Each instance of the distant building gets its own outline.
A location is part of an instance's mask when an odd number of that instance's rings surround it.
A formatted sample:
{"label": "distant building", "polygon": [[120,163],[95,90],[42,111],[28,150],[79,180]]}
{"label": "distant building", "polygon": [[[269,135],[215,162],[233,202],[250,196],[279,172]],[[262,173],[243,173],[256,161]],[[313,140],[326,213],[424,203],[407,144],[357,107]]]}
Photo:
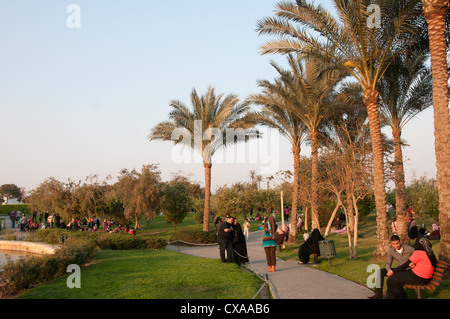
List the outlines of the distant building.
{"label": "distant building", "polygon": [[15,198],[9,198],[9,199],[6,197],[3,199],[4,201],[2,205],[12,205],[23,204],[23,203],[19,201]]}

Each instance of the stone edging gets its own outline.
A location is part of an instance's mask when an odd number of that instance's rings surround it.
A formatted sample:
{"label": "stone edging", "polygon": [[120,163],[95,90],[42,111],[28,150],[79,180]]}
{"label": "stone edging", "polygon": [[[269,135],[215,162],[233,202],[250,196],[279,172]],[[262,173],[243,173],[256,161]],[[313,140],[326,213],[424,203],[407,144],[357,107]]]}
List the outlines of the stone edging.
{"label": "stone edging", "polygon": [[49,245],[49,244],[33,242],[23,241],[14,241],[0,240],[0,250],[16,251],[25,252],[36,254],[54,254],[59,247],[54,245]]}

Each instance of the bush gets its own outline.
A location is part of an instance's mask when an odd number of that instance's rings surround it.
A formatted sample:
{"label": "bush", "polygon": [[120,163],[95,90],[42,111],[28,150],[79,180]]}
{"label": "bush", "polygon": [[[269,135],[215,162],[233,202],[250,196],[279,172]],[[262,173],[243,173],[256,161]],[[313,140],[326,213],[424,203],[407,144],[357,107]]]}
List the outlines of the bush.
{"label": "bush", "polygon": [[28,205],[29,204],[10,204],[6,205],[0,205],[0,215],[4,214],[5,215],[9,215],[10,212],[14,210],[16,211],[20,210],[22,213],[26,214],[30,214],[30,209]]}
{"label": "bush", "polygon": [[211,231],[208,232],[200,231],[183,230],[181,231],[176,232],[171,236],[170,241],[181,241],[189,243],[200,244],[208,244],[215,243],[217,242],[215,232]]}
{"label": "bush", "polygon": [[134,236],[130,234],[122,233],[88,232],[90,231],[83,232],[79,231],[70,231],[62,229],[44,229],[33,234],[32,237],[34,241],[39,241],[51,244],[57,244],[61,243],[61,236],[66,234],[68,240],[78,238],[92,240],[100,249],[105,250],[111,249],[112,250],[147,249],[145,248],[154,249],[165,249],[166,241],[158,238],[144,239]]}
{"label": "bush", "polygon": [[72,264],[82,265],[88,262],[94,255],[96,251],[96,245],[92,240],[82,239],[73,239],[69,241],[53,255],[47,255],[40,257],[34,256],[14,262],[9,261],[3,268],[3,270],[0,274],[0,291],[3,297],[8,295],[12,295],[24,290],[28,289],[53,279],[66,273],[67,267]]}

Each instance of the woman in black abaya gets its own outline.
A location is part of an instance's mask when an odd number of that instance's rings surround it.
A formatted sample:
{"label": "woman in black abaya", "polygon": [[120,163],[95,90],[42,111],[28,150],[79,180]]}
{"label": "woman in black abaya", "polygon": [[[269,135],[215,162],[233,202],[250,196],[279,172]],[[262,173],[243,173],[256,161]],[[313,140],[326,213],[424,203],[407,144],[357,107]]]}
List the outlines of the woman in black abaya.
{"label": "woman in black abaya", "polygon": [[311,236],[299,247],[298,256],[300,260],[299,264],[305,264],[309,263],[309,259],[311,254],[313,254],[317,256],[320,256],[320,251],[318,242],[324,239],[320,233],[319,229],[314,229],[312,232]]}
{"label": "woman in black abaya", "polygon": [[233,242],[233,260],[239,265],[244,264],[249,261],[248,257],[247,256],[247,251],[245,235],[243,233],[241,225],[239,224],[235,218],[234,217],[233,226],[235,232]]}

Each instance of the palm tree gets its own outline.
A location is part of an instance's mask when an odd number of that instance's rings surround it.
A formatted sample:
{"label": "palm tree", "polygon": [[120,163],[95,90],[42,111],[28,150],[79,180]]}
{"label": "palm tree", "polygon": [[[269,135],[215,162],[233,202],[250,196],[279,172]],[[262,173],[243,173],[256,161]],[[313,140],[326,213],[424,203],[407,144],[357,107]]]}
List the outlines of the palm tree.
{"label": "palm tree", "polygon": [[[376,199],[377,217],[377,246],[374,252],[375,257],[385,256],[389,247],[387,220],[385,212],[386,198],[382,139],[378,106],[378,83],[389,64],[403,47],[405,42],[409,43],[416,27],[411,21],[418,15],[417,0],[403,0],[391,1],[377,0],[373,1],[365,0],[333,0],[337,13],[337,18],[328,13],[323,7],[309,3],[305,0],[297,0],[296,3],[284,2],[277,4],[275,18],[266,18],[259,21],[257,30],[262,34],[278,35],[277,39],[268,42],[262,46],[261,54],[296,52],[305,56],[324,56],[347,69],[350,74],[359,82],[363,90],[364,102],[367,108],[373,151],[374,189]],[[374,27],[367,22],[372,18],[367,6],[371,4],[378,5],[381,11],[380,27]],[[315,32],[318,36],[311,35],[309,31]]]}
{"label": "palm tree", "polygon": [[[323,69],[332,68],[325,60],[314,58],[299,59],[289,54],[287,58],[290,70],[283,70],[273,62],[272,64],[280,76],[273,84],[267,81],[260,81],[260,86],[265,88],[264,94],[256,97],[252,100],[263,105],[277,105],[279,112],[288,112],[291,121],[295,119],[296,126],[283,124],[283,129],[288,128],[292,131],[285,135],[290,139],[294,156],[294,182],[293,201],[291,221],[291,233],[296,229],[294,222],[296,221],[300,143],[307,128],[311,149],[312,167],[311,165],[312,228],[319,228],[319,196],[318,192],[319,164],[319,158],[318,154],[320,129],[333,109],[331,94],[337,83],[348,74],[339,70],[334,70],[323,74]],[[290,236],[295,241],[297,237]],[[279,121],[279,114],[277,120]]]}
{"label": "palm tree", "polygon": [[[169,115],[169,120],[157,124],[151,131],[148,137],[150,141],[156,140],[171,141],[176,144],[182,143],[199,152],[202,157],[205,174],[205,198],[203,224],[203,231],[209,231],[210,200],[211,192],[211,177],[212,157],[216,151],[242,139],[235,136],[229,137],[229,129],[243,128],[244,130],[239,137],[249,138],[256,137],[256,133],[251,130],[251,126],[243,121],[243,117],[249,109],[247,103],[241,103],[237,96],[233,94],[226,95],[225,98],[223,94],[216,95],[214,88],[209,87],[205,95],[199,96],[194,88],[190,95],[192,107],[192,111],[185,106],[181,101],[175,100],[170,101],[170,105],[173,109]],[[179,136],[183,136],[182,140]]]}
{"label": "palm tree", "polygon": [[433,82],[433,103],[435,135],[435,148],[437,172],[437,178],[439,193],[439,209],[440,213],[439,218],[441,225],[440,257],[450,262],[450,151],[449,147],[450,141],[450,128],[448,90],[447,55],[446,20],[449,21],[449,9],[450,5],[448,0],[422,0],[423,4],[423,13],[428,25],[429,44],[431,57],[431,62]]}
{"label": "palm tree", "polygon": [[[297,211],[300,161],[300,157],[301,145],[307,135],[307,127],[300,119],[291,108],[287,106],[287,101],[283,98],[292,92],[283,91],[282,79],[276,79],[274,83],[264,80],[258,81],[258,86],[263,89],[262,93],[250,95],[247,100],[251,103],[262,106],[261,111],[255,111],[247,114],[247,120],[256,125],[262,125],[279,131],[291,144],[294,161],[294,178],[292,196],[292,211],[290,232],[289,239],[289,243],[296,243],[298,235],[295,215]],[[272,65],[278,70],[281,69],[272,61]],[[273,180],[273,176],[267,178],[269,190],[269,180]],[[298,107],[302,107],[300,104]]]}
{"label": "palm tree", "polygon": [[401,134],[404,127],[409,121],[422,111],[432,105],[432,79],[430,69],[424,64],[428,56],[428,51],[417,51],[417,53],[410,52],[408,55],[401,55],[393,61],[384,74],[379,84],[380,98],[379,102],[381,118],[391,127],[394,140],[394,159],[396,206],[396,215],[398,227],[398,234],[404,243],[409,244],[409,238],[407,232],[405,184],[405,179],[403,163]]}

